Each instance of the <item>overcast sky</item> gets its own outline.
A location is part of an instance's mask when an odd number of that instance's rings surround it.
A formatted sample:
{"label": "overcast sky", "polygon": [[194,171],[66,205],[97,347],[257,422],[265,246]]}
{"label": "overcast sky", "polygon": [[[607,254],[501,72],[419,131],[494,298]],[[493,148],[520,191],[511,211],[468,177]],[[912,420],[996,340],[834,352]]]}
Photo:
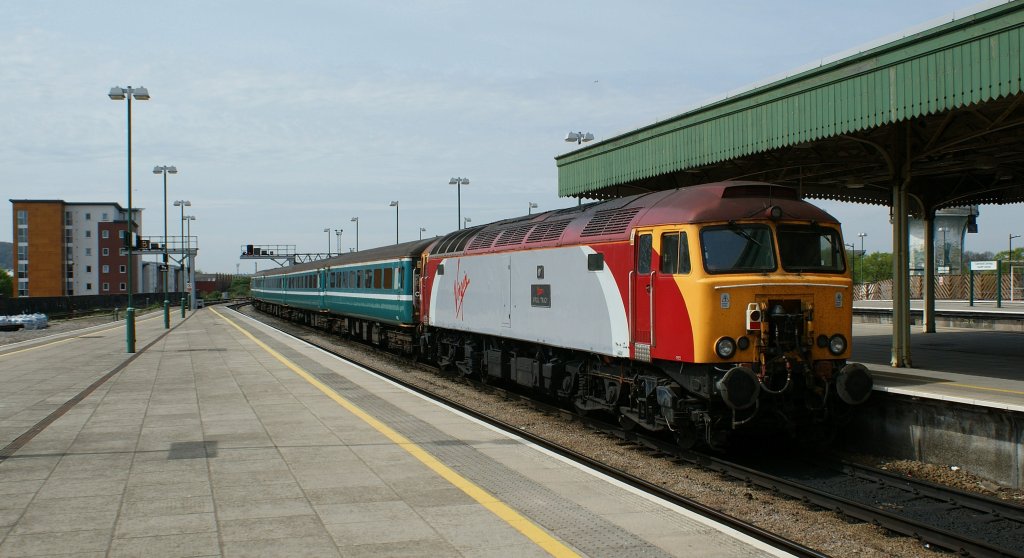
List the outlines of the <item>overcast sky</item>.
{"label": "overcast sky", "polygon": [[[1,197],[126,203],[126,104],[107,99],[111,86],[146,86],[153,99],[133,104],[134,206],[145,207],[143,235],[163,234],[162,179],[151,172],[154,165],[177,165],[180,174],[169,177],[169,200],[190,199],[194,233],[200,237],[199,269],[208,272],[252,272],[254,263],[237,259],[242,244],[294,244],[301,253],[336,250],[336,235],[322,229],[343,229],[342,250],[355,246],[355,216],[360,218],[359,242],[361,249],[395,242],[394,200],[398,200],[400,240],[447,233],[457,227],[456,188],[447,184],[452,176],[469,177],[471,184],[462,188],[462,215],[479,224],[524,214],[531,200],[545,210],[575,205],[575,199],[558,198],[555,156],[575,147],[562,141],[567,131],[591,131],[599,140],[685,111],[728,92],[783,75],[836,54],[974,11],[977,3],[951,0],[861,0],[857,2],[608,1],[514,2],[460,1],[225,1],[123,2],[41,1],[6,3],[0,10],[0,187]],[[867,231],[867,251],[892,250],[887,207],[821,203],[843,221],[847,241]],[[968,236],[967,250],[1004,250],[1008,233],[1022,234],[1020,206],[981,208],[980,234]],[[12,239],[11,209],[0,210],[0,241]],[[171,234],[179,234],[180,210],[169,208]]]}

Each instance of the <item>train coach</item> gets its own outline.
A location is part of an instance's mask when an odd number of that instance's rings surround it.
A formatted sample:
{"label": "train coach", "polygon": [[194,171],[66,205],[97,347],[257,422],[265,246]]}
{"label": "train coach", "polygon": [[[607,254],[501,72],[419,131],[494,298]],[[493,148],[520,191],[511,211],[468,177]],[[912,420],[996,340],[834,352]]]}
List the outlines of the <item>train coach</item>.
{"label": "train coach", "polygon": [[866,401],[872,381],[864,366],[847,363],[852,326],[851,280],[838,221],[800,198],[792,188],[753,182],[726,182],[632,196],[507,220],[457,231],[435,239],[342,255],[332,259],[257,274],[253,279],[253,299],[261,309],[422,357],[471,377],[519,385],[571,403],[579,412],[612,412],[625,426],[671,432],[681,445],[726,446],[733,432],[758,429],[782,430],[798,438],[825,438],[853,407]]}

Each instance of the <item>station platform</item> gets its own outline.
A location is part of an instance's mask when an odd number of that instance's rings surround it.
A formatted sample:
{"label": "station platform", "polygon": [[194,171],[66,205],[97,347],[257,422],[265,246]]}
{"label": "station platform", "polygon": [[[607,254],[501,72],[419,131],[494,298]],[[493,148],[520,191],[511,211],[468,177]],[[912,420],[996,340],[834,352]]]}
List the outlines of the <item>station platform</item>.
{"label": "station platform", "polygon": [[685,510],[667,505],[387,382],[318,349],[278,333],[225,307],[200,309],[165,333],[161,319],[139,320],[137,355],[124,354],[124,326],[97,328],[57,338],[0,347],[0,513],[0,555],[150,556],[155,555],[226,556],[543,556],[780,556],[777,550]]}
{"label": "station platform", "polygon": [[[935,333],[924,333],[920,325],[911,326],[911,368],[894,368],[889,365],[891,359],[892,325],[885,321],[864,322],[854,319],[851,361],[863,363],[873,372],[876,390],[880,391],[1024,413],[1024,334],[1009,328],[975,327],[976,320],[986,325],[994,321],[1011,322],[1018,319],[1024,324],[1024,302],[1004,303],[1002,308],[997,308],[994,302],[977,302],[972,307],[965,301],[937,301],[936,312],[955,317],[951,325],[937,325]],[[869,309],[875,315],[892,310],[892,301],[866,301],[854,303],[855,311]],[[910,308],[920,310],[922,301],[913,301]]]}

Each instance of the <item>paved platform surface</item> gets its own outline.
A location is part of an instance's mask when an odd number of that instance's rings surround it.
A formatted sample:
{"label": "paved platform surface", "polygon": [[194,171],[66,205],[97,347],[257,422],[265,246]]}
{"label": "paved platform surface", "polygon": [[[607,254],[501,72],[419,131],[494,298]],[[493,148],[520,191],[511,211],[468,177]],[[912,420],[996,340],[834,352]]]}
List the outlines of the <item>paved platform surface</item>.
{"label": "paved platform surface", "polygon": [[[674,556],[729,557],[779,555],[777,551],[680,509],[662,504],[372,376],[325,353],[267,329],[225,308],[206,308],[195,313],[125,366],[123,327],[97,329],[71,337],[0,348],[0,448],[0,535],[0,556],[74,555],[79,556]],[[140,350],[164,332],[161,320],[140,320],[138,332]],[[52,421],[27,441],[24,435],[50,416]],[[65,404],[92,384],[94,390],[71,407]]]}
{"label": "paved platform surface", "polygon": [[[852,361],[864,363],[873,371],[877,390],[1014,411],[1024,412],[1024,334],[1010,331],[997,331],[967,327],[937,327],[935,333],[924,333],[917,324],[911,328],[911,368],[894,368],[889,365],[891,358],[892,324],[853,323]],[[977,303],[971,308],[966,301],[939,301],[936,309],[951,312],[980,312],[1000,316],[1018,316],[1024,318],[1024,303],[1004,303],[1004,308],[996,308],[994,302]],[[855,303],[855,307],[867,305],[873,308],[891,308],[891,301],[868,301]],[[920,308],[922,301],[912,301],[912,308]]]}

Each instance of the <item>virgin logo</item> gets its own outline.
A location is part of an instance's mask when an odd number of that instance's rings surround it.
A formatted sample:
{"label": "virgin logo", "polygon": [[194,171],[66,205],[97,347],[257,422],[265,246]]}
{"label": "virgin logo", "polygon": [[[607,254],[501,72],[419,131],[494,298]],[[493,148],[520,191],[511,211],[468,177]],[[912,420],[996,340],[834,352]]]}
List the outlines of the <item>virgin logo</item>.
{"label": "virgin logo", "polygon": [[457,263],[456,280],[454,286],[455,308],[456,319],[463,319],[463,304],[466,292],[470,283],[470,280],[467,274],[462,273],[462,280],[458,279],[460,271],[461,262]]}

